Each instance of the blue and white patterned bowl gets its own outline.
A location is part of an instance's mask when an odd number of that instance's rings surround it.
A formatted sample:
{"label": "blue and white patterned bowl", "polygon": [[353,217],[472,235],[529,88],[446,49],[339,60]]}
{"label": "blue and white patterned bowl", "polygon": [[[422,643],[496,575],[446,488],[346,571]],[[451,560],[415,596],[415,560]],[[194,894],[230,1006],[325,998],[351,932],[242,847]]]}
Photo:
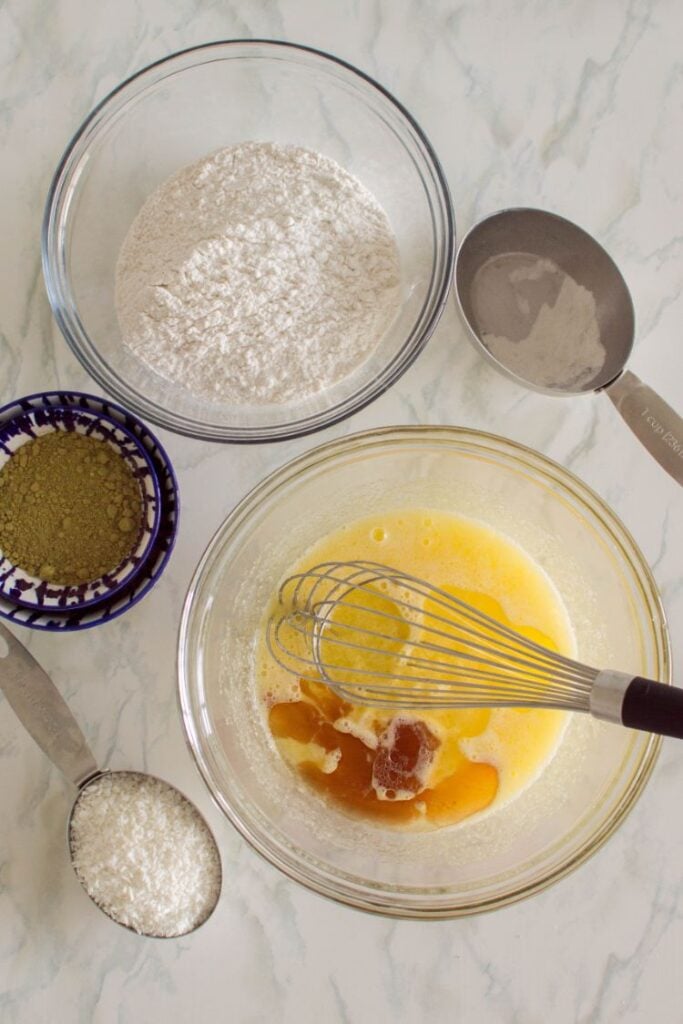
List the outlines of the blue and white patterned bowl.
{"label": "blue and white patterned bowl", "polygon": [[11,419],[33,409],[46,409],[59,407],[102,414],[119,424],[138,440],[148,455],[156,473],[160,493],[159,526],[156,538],[147,556],[130,582],[115,595],[104,599],[89,607],[68,611],[58,611],[27,608],[0,596],[0,617],[17,624],[41,630],[65,632],[90,628],[104,623],[124,613],[140,601],[154,586],[166,568],[174,546],[178,530],[179,503],[177,483],[172,466],[162,445],[142,421],[119,406],[104,399],[78,392],[57,391],[31,395],[11,403],[0,409],[0,428]]}
{"label": "blue and white patterned bowl", "polygon": [[120,424],[109,417],[91,410],[57,406],[29,409],[0,426],[0,472],[23,446],[37,437],[57,431],[77,433],[104,441],[125,461],[139,484],[143,507],[142,524],[129,555],[108,573],[95,580],[76,585],[63,585],[47,582],[28,573],[16,565],[0,550],[0,595],[17,604],[32,608],[61,611],[85,608],[115,595],[130,583],[147,557],[157,535],[160,521],[160,492],[156,472],[148,454],[139,441]]}

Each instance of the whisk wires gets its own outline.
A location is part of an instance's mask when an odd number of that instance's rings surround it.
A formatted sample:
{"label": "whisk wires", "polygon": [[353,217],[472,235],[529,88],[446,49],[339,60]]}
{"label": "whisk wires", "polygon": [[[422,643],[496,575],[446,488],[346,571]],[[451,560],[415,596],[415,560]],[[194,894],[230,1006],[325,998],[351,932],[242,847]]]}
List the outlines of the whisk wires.
{"label": "whisk wires", "polygon": [[323,682],[351,703],[388,707],[396,710],[462,708],[498,706],[536,706],[574,710],[588,710],[591,687],[597,671],[544,647],[448,592],[400,570],[369,561],[325,562],[286,579],[279,590],[279,606],[268,622],[267,641],[272,656],[284,669],[304,679]]}

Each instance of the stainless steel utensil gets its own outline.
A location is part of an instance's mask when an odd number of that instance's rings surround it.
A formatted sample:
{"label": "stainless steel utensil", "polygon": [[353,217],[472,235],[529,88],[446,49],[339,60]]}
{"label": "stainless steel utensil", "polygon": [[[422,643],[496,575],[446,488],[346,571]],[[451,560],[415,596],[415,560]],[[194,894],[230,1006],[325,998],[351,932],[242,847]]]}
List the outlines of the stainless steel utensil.
{"label": "stainless steel utensil", "polygon": [[[111,773],[100,770],[84,736],[70,710],[47,674],[23,645],[0,623],[0,688],[23,725],[46,755],[79,790],[69,817],[69,848],[72,866],[74,862],[71,826],[74,810],[89,786],[106,774],[134,775],[147,779],[157,777],[138,772],[123,772]],[[220,859],[215,840],[207,823],[194,804],[166,781],[156,780],[173,791],[192,808],[206,826],[207,835],[213,843],[218,864]],[[108,917],[124,927],[130,927],[112,915],[96,901],[76,871],[76,875],[87,894]],[[206,921],[217,903],[221,887],[219,883],[215,900],[204,917],[184,932],[177,934],[188,934]],[[146,932],[151,937],[178,937],[178,935],[161,936]]]}
{"label": "stainless steel utensil", "polygon": [[683,739],[683,690],[624,672],[595,669],[543,647],[439,588],[400,570],[369,561],[324,562],[286,580],[280,590],[281,609],[269,620],[267,637],[270,650],[277,663],[296,676],[324,682],[344,699],[357,704],[382,706],[395,711],[507,706],[549,708],[586,712],[602,720]]}
{"label": "stainless steel utensil", "polygon": [[[573,223],[548,211],[528,208],[511,208],[494,214],[477,223],[463,239],[456,259],[455,284],[460,308],[476,346],[497,369],[524,386],[552,395],[568,395],[604,390],[629,427],[654,458],[679,484],[683,484],[683,420],[666,402],[631,371],[624,369],[633,347],[635,324],[632,300],[626,284],[615,263],[593,237]],[[562,288],[569,283],[573,291],[565,289],[564,322],[556,322],[545,353],[538,344],[526,361],[520,346],[539,325],[539,314],[545,322],[557,311]],[[595,331],[605,355],[601,366],[586,364],[579,331],[590,329],[591,304]],[[576,362],[572,374],[566,372],[570,347]],[[553,381],[548,383],[554,366],[557,372]],[[506,344],[494,343],[501,336]]]}

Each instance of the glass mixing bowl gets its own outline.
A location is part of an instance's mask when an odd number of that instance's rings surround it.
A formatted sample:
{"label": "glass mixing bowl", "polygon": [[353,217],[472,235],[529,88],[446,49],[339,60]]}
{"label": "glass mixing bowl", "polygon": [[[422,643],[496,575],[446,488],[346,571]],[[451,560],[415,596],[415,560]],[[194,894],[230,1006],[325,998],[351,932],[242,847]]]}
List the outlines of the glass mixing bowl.
{"label": "glass mixing bowl", "polygon": [[449,829],[419,833],[397,831],[345,815],[307,787],[279,757],[270,740],[254,682],[254,640],[267,602],[291,564],[319,537],[360,516],[412,505],[446,510],[483,521],[513,539],[543,567],[562,596],[574,628],[580,660],[670,681],[670,653],[664,613],[650,571],[630,536],[604,503],[572,474],[541,455],[501,438],[459,428],[406,427],[363,432],[316,448],[272,474],[242,501],[214,536],[191,582],[183,614],[179,642],[179,695],[185,730],[198,766],[218,806],[256,849],[286,874],[318,892],[354,906],[395,916],[446,917],[494,908],[541,890],[581,863],[607,839],[634,804],[652,770],[660,740],[578,714],[571,717],[558,752],[537,781],[507,807]]}
{"label": "glass mixing bowl", "polygon": [[[180,52],[150,66],[123,83],[95,108],[69,145],[50,187],[43,226],[42,250],[45,281],[53,313],[73,353],[104,389],[144,418],[176,432],[217,441],[259,442],[293,437],[327,427],[365,406],[392,385],[422,350],[440,317],[452,279],[455,239],[452,207],[444,174],[429,143],[414,119],[386,90],[352,66],[316,50],[278,42],[237,40],[210,44]],[[115,268],[120,247],[137,212],[153,190],[182,167],[218,149],[245,141],[265,141],[302,146],[332,158],[357,177],[374,195],[387,213],[398,244],[402,274],[401,306],[393,323],[369,358],[348,377],[316,395],[284,404],[263,406],[222,404],[196,397],[158,375],[123,346],[114,303]]]}

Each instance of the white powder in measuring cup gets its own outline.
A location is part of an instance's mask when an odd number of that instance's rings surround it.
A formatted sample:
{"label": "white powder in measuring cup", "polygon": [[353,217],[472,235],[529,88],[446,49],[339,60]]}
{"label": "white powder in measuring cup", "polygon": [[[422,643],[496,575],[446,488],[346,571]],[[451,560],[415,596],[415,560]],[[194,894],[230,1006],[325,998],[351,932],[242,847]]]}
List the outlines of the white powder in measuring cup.
{"label": "white powder in measuring cup", "polygon": [[483,344],[506,368],[533,384],[552,389],[582,390],[589,388],[605,363],[606,351],[601,341],[595,298],[589,289],[581,285],[551,260],[522,253],[510,253],[495,257],[481,267],[474,282],[473,297]]}
{"label": "white powder in measuring cup", "polygon": [[282,403],[314,394],[346,377],[372,353],[396,315],[399,304],[400,266],[397,246],[385,214],[371,193],[333,160],[302,148],[251,142],[225,148],[181,170],[152,193],[133,222],[121,249],[116,272],[116,307],[124,344],[161,376],[211,400],[243,404]]}
{"label": "white powder in measuring cup", "polygon": [[213,838],[200,814],[188,800],[172,786],[152,777],[132,772],[114,772],[100,777],[88,785],[75,805],[70,828],[70,842],[75,872],[90,896],[110,917],[142,934],[167,937],[186,934],[207,918],[215,904],[221,886],[221,865]]}

